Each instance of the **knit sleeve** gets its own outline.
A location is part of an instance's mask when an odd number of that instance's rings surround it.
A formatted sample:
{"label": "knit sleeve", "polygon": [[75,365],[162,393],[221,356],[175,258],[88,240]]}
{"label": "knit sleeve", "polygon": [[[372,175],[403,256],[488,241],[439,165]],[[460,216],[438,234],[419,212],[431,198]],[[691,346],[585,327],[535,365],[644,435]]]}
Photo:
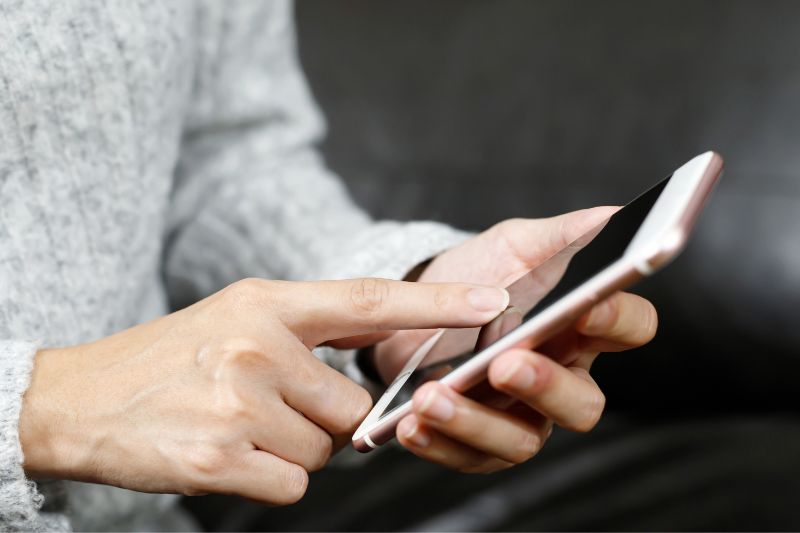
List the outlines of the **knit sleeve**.
{"label": "knit sleeve", "polygon": [[286,1],[202,2],[197,19],[198,48],[193,98],[187,112],[181,158],[177,171],[165,258],[166,278],[173,303],[181,307],[241,278],[255,276],[277,279],[326,279],[365,276],[401,278],[416,264],[463,240],[464,234],[435,222],[411,222],[374,221],[353,203],[339,178],[327,168],[315,146],[325,131],[323,120],[313,101],[298,62],[291,3]]}
{"label": "knit sleeve", "polygon": [[28,386],[33,365],[33,361],[38,348],[36,344],[29,342],[0,340],[0,531],[69,531],[68,520],[62,515],[40,512],[43,500],[34,483],[26,478],[23,468],[23,454],[19,440],[18,425],[23,395]]}

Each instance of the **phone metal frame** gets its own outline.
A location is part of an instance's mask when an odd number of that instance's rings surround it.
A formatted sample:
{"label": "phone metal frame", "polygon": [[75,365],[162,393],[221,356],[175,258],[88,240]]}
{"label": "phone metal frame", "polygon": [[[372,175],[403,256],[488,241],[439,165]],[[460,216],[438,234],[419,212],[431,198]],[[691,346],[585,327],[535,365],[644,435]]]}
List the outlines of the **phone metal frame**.
{"label": "phone metal frame", "polygon": [[[622,257],[514,330],[477,354],[471,359],[439,381],[462,393],[484,380],[490,363],[493,358],[511,348],[520,346],[530,348],[540,345],[576,320],[595,305],[615,293],[656,272],[676,257],[686,245],[690,234],[723,169],[723,160],[719,154],[709,151],[694,158],[674,172],[669,182],[640,227]],[[406,379],[395,379],[353,435],[352,444],[359,452],[368,452],[389,441],[395,436],[395,429],[400,420],[411,413],[411,400],[406,402],[385,416],[381,415]],[[399,375],[410,374],[443,333],[442,328],[417,349]]]}

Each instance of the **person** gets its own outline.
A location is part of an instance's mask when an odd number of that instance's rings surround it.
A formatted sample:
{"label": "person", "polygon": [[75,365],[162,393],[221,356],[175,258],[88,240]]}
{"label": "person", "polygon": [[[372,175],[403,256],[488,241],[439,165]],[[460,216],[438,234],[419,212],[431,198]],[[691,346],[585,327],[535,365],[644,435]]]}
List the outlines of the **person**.
{"label": "person", "polygon": [[[609,216],[611,208],[596,208],[540,220],[509,219],[474,237],[434,222],[375,222],[353,204],[339,180],[325,166],[315,147],[325,128],[298,65],[290,1],[245,0],[154,3],[41,2],[3,4],[0,20],[0,125],[0,358],[2,398],[0,421],[0,524],[7,530],[180,529],[194,526],[175,506],[176,494],[230,493],[278,506],[299,500],[307,488],[309,472],[323,467],[345,442],[372,403],[351,349],[383,342],[375,364],[432,328],[480,325],[498,314],[508,302],[503,286]],[[618,294],[583,316],[560,349],[572,355],[569,367],[533,351],[513,350],[500,356],[489,369],[490,384],[519,401],[506,411],[491,409],[432,382],[415,393],[414,412],[398,426],[398,442],[420,457],[464,472],[490,472],[528,460],[542,447],[554,423],[580,432],[593,428],[603,410],[603,395],[588,373],[596,354],[643,345],[654,336],[657,318],[651,303],[632,294]],[[322,344],[343,350],[325,355],[328,367],[313,355]]]}

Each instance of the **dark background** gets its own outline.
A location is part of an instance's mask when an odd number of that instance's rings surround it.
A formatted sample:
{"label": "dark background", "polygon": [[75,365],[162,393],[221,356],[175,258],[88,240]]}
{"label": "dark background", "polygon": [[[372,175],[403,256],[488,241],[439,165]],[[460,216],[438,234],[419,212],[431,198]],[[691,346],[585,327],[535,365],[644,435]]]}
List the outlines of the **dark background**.
{"label": "dark background", "polygon": [[356,198],[378,218],[433,219],[476,231],[509,217],[540,217],[597,204],[621,204],[698,153],[712,148],[725,156],[728,168],[687,252],[670,268],[638,288],[660,308],[661,326],[657,341],[638,351],[600,358],[594,373],[607,394],[609,415],[592,436],[558,435],[537,460],[510,472],[491,476],[458,476],[390,450],[364,468],[315,474],[307,500],[292,508],[268,511],[230,499],[208,499],[191,502],[208,527],[223,529],[637,529],[788,529],[800,527],[800,512],[794,509],[800,486],[800,224],[800,1],[584,1],[472,0],[447,1],[301,0],[297,6],[301,57],[317,99],[329,119],[330,135],[322,148],[331,167],[342,175]]}
{"label": "dark background", "polygon": [[[544,216],[605,203],[623,203],[697,153],[713,148],[726,156],[727,172],[686,256],[645,288],[662,311],[663,325],[658,345],[640,353],[604,358],[603,380],[625,379],[609,391],[611,407],[705,409],[709,403],[696,404],[695,394],[722,407],[798,408],[800,366],[800,18],[798,2],[687,1],[683,2],[493,1],[380,2],[336,0],[298,3],[302,58],[317,98],[330,121],[330,137],[324,148],[330,164],[347,181],[357,199],[378,217],[436,219],[475,231],[512,216]],[[665,403],[664,393],[672,397],[679,382],[683,393]],[[647,379],[630,380],[632,373],[647,373]]]}

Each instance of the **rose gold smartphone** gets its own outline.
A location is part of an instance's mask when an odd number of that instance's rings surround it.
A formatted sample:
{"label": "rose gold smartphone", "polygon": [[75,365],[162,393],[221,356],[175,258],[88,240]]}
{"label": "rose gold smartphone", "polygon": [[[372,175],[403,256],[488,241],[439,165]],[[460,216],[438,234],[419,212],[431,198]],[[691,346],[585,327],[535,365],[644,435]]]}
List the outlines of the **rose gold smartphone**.
{"label": "rose gold smartphone", "polygon": [[685,245],[692,229],[723,168],[722,158],[714,152],[708,152],[694,158],[598,226],[510,285],[510,303],[508,308],[490,323],[480,328],[440,329],[414,351],[352,438],[354,447],[365,453],[392,439],[398,422],[411,412],[411,395],[422,383],[435,379],[460,392],[475,396],[493,358],[513,347],[534,348],[570,326],[593,306],[616,292],[627,288],[644,277],[652,274],[678,255]]}

